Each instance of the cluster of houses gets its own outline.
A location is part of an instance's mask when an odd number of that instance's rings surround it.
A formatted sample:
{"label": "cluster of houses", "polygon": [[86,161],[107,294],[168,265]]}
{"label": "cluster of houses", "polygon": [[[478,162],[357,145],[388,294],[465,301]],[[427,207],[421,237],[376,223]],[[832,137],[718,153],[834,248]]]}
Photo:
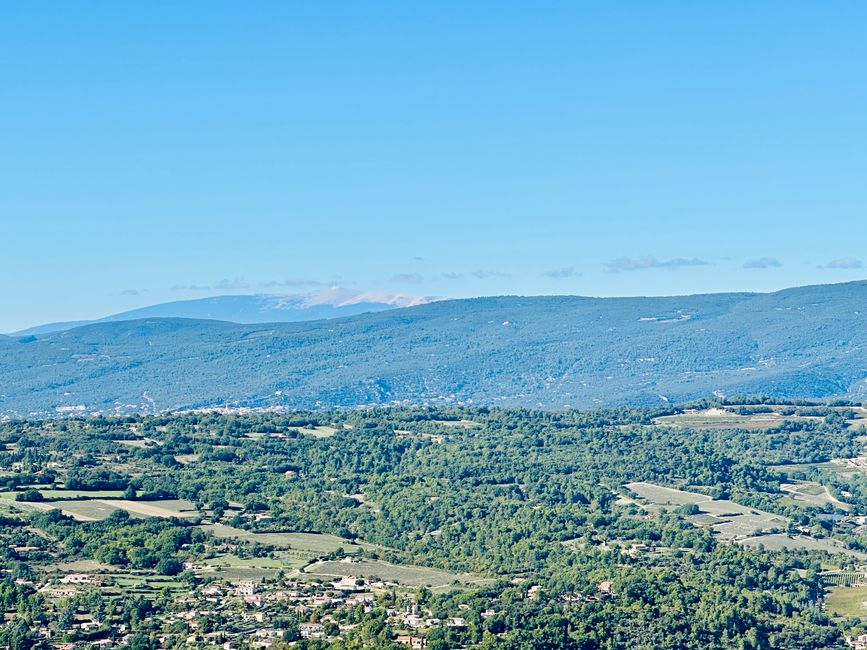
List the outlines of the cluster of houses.
{"label": "cluster of houses", "polygon": [[[279,640],[341,638],[354,627],[349,614],[340,614],[341,610],[360,608],[364,612],[370,612],[377,604],[377,594],[390,594],[397,585],[378,581],[369,584],[356,578],[346,577],[324,582],[287,579],[263,582],[244,580],[224,581],[213,575],[175,598],[172,607],[146,622],[147,631],[157,633],[161,644],[174,647],[179,641],[190,647],[214,647],[231,650],[242,647],[268,648]],[[411,598],[405,597],[399,605],[388,606],[390,599],[379,604],[385,608],[389,624],[396,634],[396,641],[410,648],[426,648],[425,631],[439,626],[459,630],[469,627],[465,615],[468,605],[460,605],[447,617],[438,618],[429,610],[419,608]],[[34,637],[46,643],[56,650],[72,650],[77,646],[73,640],[87,636],[88,647],[99,648],[124,647],[132,637],[130,629],[119,621],[96,621],[86,614],[78,614],[66,629],[44,626],[34,630]],[[67,599],[90,592],[118,589],[111,577],[95,573],[70,573],[32,586],[60,607]],[[288,615],[299,623],[289,629],[284,623]],[[482,618],[494,617],[495,611],[490,609],[482,613]]]}

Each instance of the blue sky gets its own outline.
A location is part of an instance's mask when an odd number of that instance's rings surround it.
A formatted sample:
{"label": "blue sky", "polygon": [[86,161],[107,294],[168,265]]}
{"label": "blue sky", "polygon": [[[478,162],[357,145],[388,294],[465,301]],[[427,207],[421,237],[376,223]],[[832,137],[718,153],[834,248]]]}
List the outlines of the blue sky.
{"label": "blue sky", "polygon": [[308,291],[328,284],[452,297],[506,293],[620,295],[755,290],[864,278],[867,259],[867,167],[866,4],[855,2],[612,2],[473,2],[17,3],[5,5],[0,30],[0,242],[0,332],[47,321],[95,317],[145,304],[223,293]]}

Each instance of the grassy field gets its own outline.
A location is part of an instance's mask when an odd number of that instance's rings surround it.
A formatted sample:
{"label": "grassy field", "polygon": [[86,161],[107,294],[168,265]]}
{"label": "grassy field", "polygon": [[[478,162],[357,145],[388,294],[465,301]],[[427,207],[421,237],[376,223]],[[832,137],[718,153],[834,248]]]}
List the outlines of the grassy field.
{"label": "grassy field", "polygon": [[867,617],[867,586],[856,586],[852,587],[833,587],[829,589],[826,595],[826,612],[832,616],[855,617],[860,618]]}
{"label": "grassy field", "polygon": [[822,421],[821,417],[812,416],[782,415],[778,412],[743,415],[719,408],[712,408],[703,410],[687,410],[683,413],[655,418],[654,424],[666,426],[673,426],[706,429],[726,429],[730,428],[753,429],[757,430],[777,427],[785,421],[805,421],[809,420]]}
{"label": "grassy field", "polygon": [[280,548],[292,549],[309,552],[315,554],[325,554],[333,552],[341,547],[346,554],[353,554],[359,552],[363,546],[332,535],[313,533],[281,532],[277,533],[255,533],[221,524],[203,525],[201,528],[210,532],[218,538],[237,538],[242,540],[253,541],[274,546]]}
{"label": "grassy field", "polygon": [[841,501],[832,495],[826,486],[813,482],[804,482],[795,482],[781,485],[781,490],[790,494],[795,501],[799,501],[809,505],[815,505],[821,507],[828,504],[845,511],[850,511],[852,506]]}
{"label": "grassy field", "polygon": [[160,517],[171,517],[186,518],[198,516],[194,503],[188,500],[176,500],[136,501],[122,500],[102,500],[102,503],[126,510],[133,515]]}
{"label": "grassy field", "polygon": [[756,548],[761,545],[767,550],[798,549],[817,551],[825,551],[831,553],[842,553],[862,560],[867,560],[867,554],[855,550],[847,549],[840,544],[828,539],[817,539],[799,535],[791,537],[784,534],[773,534],[753,537],[738,540],[737,543],[748,547]]}
{"label": "grassy field", "polygon": [[670,505],[677,506],[687,504],[701,504],[712,500],[710,496],[657,485],[655,484],[641,481],[637,482],[627,483],[625,486],[633,492],[654,504],[659,505]]}
{"label": "grassy field", "polygon": [[115,511],[121,509],[99,500],[71,500],[69,501],[54,501],[47,505],[60,509],[63,514],[73,517],[76,521],[94,521],[106,519]]}
{"label": "grassy field", "polygon": [[309,562],[309,558],[303,558],[295,556],[290,553],[278,553],[276,558],[241,558],[229,554],[206,560],[202,569],[195,571],[200,575],[212,575],[216,574],[227,580],[234,580],[251,579],[260,580],[273,577],[281,570],[288,574],[296,572]]}
{"label": "grassy field", "polygon": [[124,573],[111,575],[117,585],[122,588],[125,594],[136,591],[149,591],[166,589],[175,590],[186,588],[186,584],[173,578],[153,575],[142,576]]}
{"label": "grassy field", "polygon": [[450,586],[456,581],[462,584],[484,584],[494,582],[468,574],[459,574],[427,568],[392,564],[380,561],[364,560],[362,561],[325,561],[313,563],[304,569],[304,573],[314,576],[331,577],[352,576],[371,580],[378,579],[409,587],[417,587],[424,586],[432,588],[445,588]]}
{"label": "grassy field", "polygon": [[472,421],[463,419],[465,420],[432,420],[436,423],[445,426],[449,427],[472,428],[481,427],[483,424]]}
{"label": "grassy field", "polygon": [[204,564],[209,567],[244,568],[260,568],[277,569],[284,568],[292,564],[296,564],[296,568],[303,565],[296,562],[286,562],[276,558],[242,558],[232,555],[220,555],[222,556],[205,560]]}
{"label": "grassy field", "polygon": [[[38,489],[45,499],[81,499],[116,498],[123,496],[123,491],[117,490],[77,490],[55,489]],[[0,498],[14,499],[19,492],[12,491],[0,493]]]}
{"label": "grassy field", "polygon": [[64,573],[93,573],[97,572],[104,573],[109,573],[117,568],[94,560],[88,560],[86,559],[67,562],[52,564],[51,569]]}
{"label": "grassy field", "polygon": [[789,522],[788,518],[744,506],[728,500],[715,500],[707,495],[685,491],[644,482],[632,482],[624,486],[657,507],[675,507],[686,504],[696,504],[699,508],[700,514],[688,518],[693,524],[710,527],[721,539],[732,540],[737,538],[753,536],[763,532],[772,532],[776,530],[785,529]]}
{"label": "grassy field", "polygon": [[60,509],[63,514],[70,516],[79,521],[93,521],[105,519],[117,510],[126,510],[132,517],[161,517],[166,518],[173,517],[184,518],[198,516],[193,503],[185,500],[137,501],[132,501],[120,499],[87,499],[81,500],[71,499],[69,500],[56,500],[48,502],[26,503],[18,504],[30,507],[30,509],[47,510],[55,508]]}
{"label": "grassy field", "polygon": [[295,572],[309,562],[309,556],[301,556],[291,551],[277,552],[276,557],[250,558],[240,558],[234,555],[226,554],[205,560],[202,568],[195,571],[200,575],[218,575],[225,580],[261,580],[274,577],[281,570],[287,573]]}
{"label": "grassy field", "polygon": [[294,429],[298,432],[305,435],[311,435],[317,438],[323,438],[332,436],[336,434],[338,430],[335,428],[328,426],[317,426],[311,429],[303,427]]}
{"label": "grassy field", "polygon": [[156,440],[148,438],[143,439],[119,440],[113,440],[115,443],[132,447],[139,448],[144,448],[155,445],[161,445],[162,443]]}

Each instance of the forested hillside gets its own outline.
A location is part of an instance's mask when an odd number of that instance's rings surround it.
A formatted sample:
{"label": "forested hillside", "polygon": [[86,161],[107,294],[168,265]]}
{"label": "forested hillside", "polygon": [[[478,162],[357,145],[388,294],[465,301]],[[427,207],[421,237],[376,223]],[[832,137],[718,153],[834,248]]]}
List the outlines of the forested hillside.
{"label": "forested hillside", "polygon": [[459,403],[577,407],[626,404],[655,404],[723,394],[765,394],[798,397],[861,396],[867,386],[867,282],[793,289],[771,294],[725,294],[656,298],[508,297],[445,301],[404,309],[317,322],[247,325],[205,320],[153,319],[94,325],[41,336],[28,336],[0,344],[0,412],[8,416],[42,415],[76,409],[88,412],[135,412],[218,405],[308,408],[395,403]]}

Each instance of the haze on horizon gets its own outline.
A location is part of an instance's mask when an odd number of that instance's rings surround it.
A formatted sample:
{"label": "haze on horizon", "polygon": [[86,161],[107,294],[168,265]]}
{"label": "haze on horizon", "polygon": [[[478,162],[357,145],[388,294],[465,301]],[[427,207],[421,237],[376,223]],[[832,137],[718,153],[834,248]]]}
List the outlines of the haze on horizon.
{"label": "haze on horizon", "polygon": [[867,91],[861,81],[866,51],[867,6],[855,3],[729,3],[725,7],[677,3],[594,6],[584,3],[436,5],[225,5],[191,2],[181,6],[30,3],[6,6],[0,32],[0,79],[8,91],[0,105],[0,214],[3,224],[1,333],[44,322],[89,319],[154,303],[232,293],[305,293],[337,285],[356,290],[450,297],[510,294],[661,295],[778,288],[862,279],[867,255],[864,229]]}

